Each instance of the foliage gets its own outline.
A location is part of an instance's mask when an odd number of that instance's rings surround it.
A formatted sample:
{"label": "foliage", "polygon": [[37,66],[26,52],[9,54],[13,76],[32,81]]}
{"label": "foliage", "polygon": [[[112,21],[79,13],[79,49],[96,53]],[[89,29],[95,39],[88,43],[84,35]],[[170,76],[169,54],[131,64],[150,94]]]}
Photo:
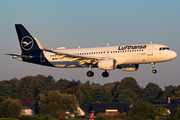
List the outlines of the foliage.
{"label": "foliage", "polygon": [[129,120],[139,120],[144,119],[142,120],[147,119],[155,119],[156,113],[154,105],[150,103],[143,101],[139,101],[135,103],[134,103],[132,107],[131,106],[130,110],[128,114],[129,118]]}
{"label": "foliage", "polygon": [[76,96],[75,95],[67,94],[63,94],[63,102],[62,100],[63,104],[67,105],[66,106],[66,111],[70,112],[70,114],[75,113],[77,111],[77,107]]}
{"label": "foliage", "polygon": [[85,96],[83,92],[79,89],[78,89],[75,94],[76,97],[79,105],[82,106]]}
{"label": "foliage", "polygon": [[45,90],[50,91],[51,90],[55,90],[56,84],[55,83],[55,79],[53,79],[53,78],[50,74],[47,78],[46,76],[45,79],[43,83],[44,85]]}
{"label": "foliage", "polygon": [[32,98],[26,97],[28,98],[24,98],[21,103],[23,105],[21,106],[28,107],[34,107],[35,102],[36,101]]}
{"label": "foliage", "polygon": [[105,114],[101,113],[98,113],[96,116],[96,120],[108,120],[108,119]]}
{"label": "foliage", "polygon": [[3,81],[1,82],[0,83],[0,99],[4,99],[2,98],[9,96],[7,97],[12,97],[12,89],[11,91],[12,87],[11,84],[7,81]]}
{"label": "foliage", "polygon": [[107,91],[105,87],[100,87],[102,88],[97,87],[99,88],[93,88],[90,92],[90,93],[86,95],[84,101],[84,105],[94,102],[98,101],[103,102],[111,102],[112,96],[111,98],[111,93],[108,91]]}
{"label": "foliage", "polygon": [[51,91],[46,94],[41,94],[43,93],[39,94],[39,95],[36,102],[37,102],[36,105],[36,109],[38,109],[39,113],[44,114],[46,114],[50,116],[55,118],[59,118],[60,115],[65,116],[65,112],[67,111],[71,113],[75,113],[73,112],[77,111],[76,97],[75,95],[65,94],[61,94],[59,91],[55,90],[56,91]]}
{"label": "foliage", "polygon": [[20,115],[19,120],[59,120],[57,119],[49,117],[51,116],[39,114],[38,115],[28,116],[21,116]]}
{"label": "foliage", "polygon": [[0,117],[4,117],[15,118],[19,117],[20,113],[21,113],[22,107],[20,104],[19,100],[18,99],[14,99],[8,98],[9,99],[5,99],[2,103],[1,101],[0,113]]}
{"label": "foliage", "polygon": [[11,118],[0,118],[0,120],[17,120],[19,119]]}
{"label": "foliage", "polygon": [[132,104],[137,101],[139,100],[139,99],[136,94],[132,89],[125,89],[123,90],[122,90],[117,99],[117,101],[121,103]]}
{"label": "foliage", "polygon": [[165,90],[163,94],[162,98],[167,99],[169,97],[173,97],[171,96],[175,97],[179,97],[175,95],[177,94],[175,92],[180,90],[180,84],[179,86],[175,86],[169,85],[170,86],[165,86]]}
{"label": "foliage", "polygon": [[178,107],[177,107],[175,115],[172,117],[172,120],[180,120],[180,108]]}
{"label": "foliage", "polygon": [[61,93],[64,92],[64,91],[67,87],[69,83],[69,81],[65,79],[59,79],[61,80],[57,81],[57,85],[55,86],[57,86],[57,90],[61,92]]}
{"label": "foliage", "polygon": [[38,94],[44,90],[44,87],[42,81],[39,79],[35,79],[34,77],[30,76],[26,77],[25,77],[21,79],[20,79],[18,84],[14,91],[14,97],[20,100],[22,100],[26,97],[30,97],[34,99],[35,99]]}
{"label": "foliage", "polygon": [[[121,81],[117,81],[113,83],[109,83],[102,85],[98,83],[90,83],[90,80],[82,84],[80,80],[76,81],[74,79],[71,81],[65,79],[61,79],[56,82],[51,75],[47,76],[41,75],[36,76],[27,76],[20,79],[14,78],[10,80],[5,80],[0,83],[0,102],[10,98],[9,97],[22,101],[22,105],[30,107],[33,106],[33,102],[35,99],[35,105],[36,113],[51,114],[51,116],[58,114],[65,114],[65,111],[70,111],[75,113],[76,109],[77,103],[82,107],[90,103],[98,101],[103,102],[118,102],[130,104],[134,104],[139,100],[145,101],[152,102],[152,100],[162,98],[167,99],[167,97],[171,97],[173,99],[180,99],[180,86],[171,86],[173,85],[166,86],[164,92],[157,84],[153,83],[148,83],[145,88],[140,87],[135,79],[131,77],[124,77]],[[50,110],[54,109],[58,110],[60,108],[61,112],[57,113],[49,112]],[[56,101],[58,99],[61,101]],[[47,107],[49,109],[44,109]]]}
{"label": "foliage", "polygon": [[165,117],[169,118],[170,114],[169,112],[171,112],[169,110],[163,107],[157,107],[156,110],[156,114],[160,119],[164,119],[162,118]]}
{"label": "foliage", "polygon": [[163,93],[161,88],[156,84],[152,83],[148,83],[144,89],[143,90],[142,96],[148,98],[151,103],[154,99],[158,99],[162,96],[162,92]]}
{"label": "foliage", "polygon": [[50,91],[47,95],[43,94],[40,94],[40,100],[39,98],[38,104],[39,110],[41,114],[46,114],[52,117],[56,118],[60,117],[58,116],[61,115],[65,116],[65,113],[66,107],[63,103],[62,100],[63,102],[63,98],[62,94],[57,91]]}
{"label": "foliage", "polygon": [[134,78],[130,77],[126,77],[122,79],[121,82],[117,83],[113,90],[111,91],[113,96],[114,96],[113,102],[117,102],[118,95],[123,91],[121,90],[132,89],[138,96],[138,98],[141,94],[141,90],[142,91],[140,87],[137,83],[137,82]]}
{"label": "foliage", "polygon": [[172,99],[180,99],[180,90],[176,91],[175,92],[175,93],[172,97]]}
{"label": "foliage", "polygon": [[125,113],[120,113],[110,114],[102,113],[98,113],[96,116],[95,120],[117,120],[115,119],[122,120],[126,120],[127,118],[127,114]]}

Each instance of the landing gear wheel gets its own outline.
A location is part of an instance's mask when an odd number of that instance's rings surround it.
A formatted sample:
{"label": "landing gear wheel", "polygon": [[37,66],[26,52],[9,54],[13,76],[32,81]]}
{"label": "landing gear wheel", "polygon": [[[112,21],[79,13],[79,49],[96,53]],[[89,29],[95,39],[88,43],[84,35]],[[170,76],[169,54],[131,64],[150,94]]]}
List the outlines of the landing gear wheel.
{"label": "landing gear wheel", "polygon": [[152,73],[155,74],[157,73],[157,70],[153,69],[155,70],[152,70]]}
{"label": "landing gear wheel", "polygon": [[106,71],[102,73],[103,78],[104,77],[108,77],[109,75],[110,74]]}
{"label": "landing gear wheel", "polygon": [[155,67],[155,63],[152,62],[151,64],[153,69],[152,72],[154,74],[158,73],[156,72],[158,71],[154,69]]}
{"label": "landing gear wheel", "polygon": [[90,71],[89,71],[85,74],[89,77],[93,77],[94,76],[94,72]]}

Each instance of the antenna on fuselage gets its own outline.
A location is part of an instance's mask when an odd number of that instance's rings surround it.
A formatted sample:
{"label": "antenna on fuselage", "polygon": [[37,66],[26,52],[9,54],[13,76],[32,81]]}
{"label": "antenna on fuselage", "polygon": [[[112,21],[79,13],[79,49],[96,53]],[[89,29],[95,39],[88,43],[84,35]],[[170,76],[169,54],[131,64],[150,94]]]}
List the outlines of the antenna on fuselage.
{"label": "antenna on fuselage", "polygon": [[106,45],[109,46],[109,44]]}

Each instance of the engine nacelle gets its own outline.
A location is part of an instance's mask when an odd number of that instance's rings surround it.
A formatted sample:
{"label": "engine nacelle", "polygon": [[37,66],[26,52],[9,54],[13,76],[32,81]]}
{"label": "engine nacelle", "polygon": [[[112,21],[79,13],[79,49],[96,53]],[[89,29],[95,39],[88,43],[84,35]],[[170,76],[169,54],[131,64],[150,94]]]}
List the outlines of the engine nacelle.
{"label": "engine nacelle", "polygon": [[98,61],[98,68],[104,70],[112,70],[116,68],[116,60],[114,59],[108,59],[106,60],[102,60]]}
{"label": "engine nacelle", "polygon": [[124,71],[137,71],[139,67],[139,64],[130,64],[126,65],[118,65],[117,68],[122,69]]}

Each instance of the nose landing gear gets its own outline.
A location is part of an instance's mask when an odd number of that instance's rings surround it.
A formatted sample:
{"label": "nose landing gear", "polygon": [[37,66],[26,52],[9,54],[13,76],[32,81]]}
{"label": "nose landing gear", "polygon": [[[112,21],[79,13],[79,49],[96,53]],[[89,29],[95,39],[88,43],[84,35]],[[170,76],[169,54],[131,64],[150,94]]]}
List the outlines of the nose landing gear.
{"label": "nose landing gear", "polygon": [[158,73],[157,72],[157,70],[153,68],[155,68],[155,63],[152,62],[151,64],[153,69],[152,72],[154,74]]}

